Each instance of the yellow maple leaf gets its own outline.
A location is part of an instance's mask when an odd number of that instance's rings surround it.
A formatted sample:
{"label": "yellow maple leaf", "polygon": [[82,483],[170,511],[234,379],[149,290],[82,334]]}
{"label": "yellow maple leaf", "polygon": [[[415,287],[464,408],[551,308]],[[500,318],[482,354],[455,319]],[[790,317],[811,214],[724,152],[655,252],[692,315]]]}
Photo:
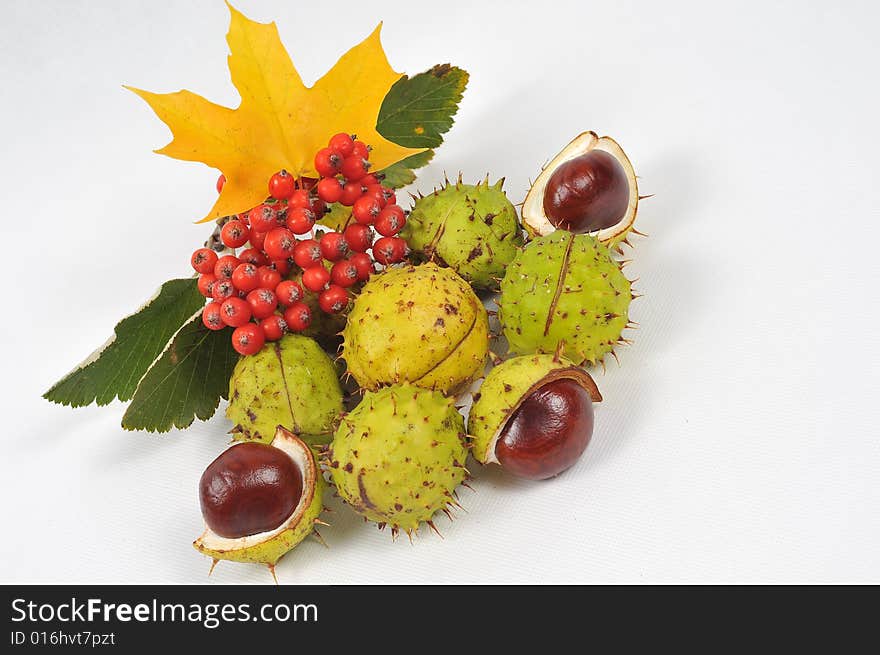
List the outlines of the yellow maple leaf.
{"label": "yellow maple leaf", "polygon": [[252,21],[227,3],[232,16],[227,39],[230,52],[228,63],[232,81],[242,98],[239,107],[232,109],[215,104],[187,90],[162,94],[126,87],[143,98],[172,131],[173,141],[155,152],[179,159],[202,162],[223,172],[227,180],[216,203],[202,222],[245,211],[263,201],[267,195],[267,182],[273,174],[285,168],[292,175],[317,177],[312,159],[334,133],[353,133],[372,146],[370,160],[377,171],[424,149],[405,148],[385,139],[376,130],[377,117],[383,100],[389,89],[402,75],[391,68],[380,42],[381,24],[363,41],[344,54],[332,68],[311,87],[306,87],[280,40],[275,23],[263,24]]}

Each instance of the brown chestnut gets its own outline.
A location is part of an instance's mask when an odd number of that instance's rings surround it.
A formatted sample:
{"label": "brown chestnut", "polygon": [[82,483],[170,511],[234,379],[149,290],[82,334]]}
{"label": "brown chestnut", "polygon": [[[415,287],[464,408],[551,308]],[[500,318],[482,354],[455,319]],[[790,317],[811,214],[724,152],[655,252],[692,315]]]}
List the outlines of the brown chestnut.
{"label": "brown chestnut", "polygon": [[275,529],[289,517],[298,504],[303,491],[303,481],[301,472],[291,457],[282,450],[271,445],[255,442],[246,442],[228,448],[209,465],[201,476],[199,488],[202,513],[208,527],[216,534],[228,538],[238,538]]}
{"label": "brown chestnut", "polygon": [[626,172],[618,159],[604,150],[594,149],[561,164],[554,170],[546,185],[543,201],[544,214],[553,226],[579,234],[593,232],[613,226],[623,219],[627,211],[630,191]]}
{"label": "brown chestnut", "polygon": [[593,404],[590,392],[578,381],[568,378],[560,378],[539,387],[523,400],[502,429],[495,446],[495,455],[502,467],[519,476],[531,479],[546,479],[557,475],[574,464],[586,448],[592,436],[594,420]]}

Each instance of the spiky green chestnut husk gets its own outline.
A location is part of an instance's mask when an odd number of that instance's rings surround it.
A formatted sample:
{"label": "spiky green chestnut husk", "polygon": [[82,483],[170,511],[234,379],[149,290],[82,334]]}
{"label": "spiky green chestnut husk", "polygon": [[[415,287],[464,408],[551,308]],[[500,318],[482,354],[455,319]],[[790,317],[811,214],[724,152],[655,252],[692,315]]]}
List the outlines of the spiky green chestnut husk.
{"label": "spiky green chestnut husk", "polygon": [[410,214],[402,234],[412,250],[426,257],[439,259],[455,270],[466,280],[477,288],[496,289],[507,265],[513,260],[523,243],[523,237],[515,208],[502,190],[503,179],[491,186],[487,180],[476,185],[447,182],[446,186],[426,196],[418,198]]}
{"label": "spiky green chestnut husk", "polygon": [[294,460],[301,473],[303,481],[303,491],[299,502],[289,517],[274,530],[238,538],[227,538],[216,534],[209,528],[193,543],[194,549],[216,560],[267,564],[273,571],[277,561],[309,535],[315,532],[315,524],[323,508],[323,494],[326,484],[311,448],[288,430],[279,428],[271,442],[272,446],[282,449]]}
{"label": "spiky green chestnut husk", "polygon": [[257,354],[240,358],[230,379],[229,404],[225,415],[236,424],[233,430],[237,439],[252,439],[268,442],[273,438],[277,426],[282,425],[312,444],[328,442],[343,407],[343,396],[334,363],[313,339],[298,335],[286,335],[280,341],[267,343]]}
{"label": "spiky green chestnut husk", "polygon": [[417,530],[421,522],[430,522],[434,514],[453,503],[453,491],[467,476],[464,465],[467,454],[464,438],[464,421],[451,400],[440,393],[403,383],[366,393],[360,404],[340,422],[327,456],[330,477],[340,496],[360,514],[383,527],[387,524],[395,535],[398,529],[410,533]]}
{"label": "spiky green chestnut husk", "polygon": [[508,268],[501,285],[501,298],[499,304],[499,320],[512,353],[521,354],[536,352],[549,353],[563,352],[564,356],[578,364],[597,363],[621,340],[621,334],[628,322],[628,310],[632,295],[630,283],[611,256],[608,248],[589,235],[574,235],[568,231],[560,230],[530,242]]}
{"label": "spiky green chestnut husk", "polygon": [[508,420],[527,397],[542,386],[561,379],[572,379],[588,390],[594,402],[601,401],[601,396],[591,376],[572,362],[559,356],[547,354],[534,354],[511,358],[494,367],[486,377],[478,393],[474,395],[474,401],[469,414],[467,428],[472,447],[471,452],[480,463],[496,463],[495,446],[498,438]]}
{"label": "spiky green chestnut husk", "polygon": [[414,267],[392,268],[372,277],[355,300],[344,331],[343,355],[349,372],[363,388],[373,389],[386,384],[405,382],[450,394],[464,387],[482,373],[488,352],[489,335],[486,310],[469,285],[453,271],[430,262]]}

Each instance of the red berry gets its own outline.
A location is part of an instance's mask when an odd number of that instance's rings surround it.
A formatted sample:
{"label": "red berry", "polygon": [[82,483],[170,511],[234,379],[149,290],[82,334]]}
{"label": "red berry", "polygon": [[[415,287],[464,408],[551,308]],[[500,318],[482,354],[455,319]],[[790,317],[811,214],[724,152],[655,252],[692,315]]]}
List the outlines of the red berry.
{"label": "red berry", "polygon": [[396,204],[396,195],[394,191],[386,187],[377,184],[367,186],[365,194],[375,198],[380,201],[380,203],[383,207],[388,204]]}
{"label": "red berry", "polygon": [[259,284],[258,288],[263,289],[274,290],[281,281],[281,274],[274,268],[270,266],[263,266],[258,268],[258,272]]}
{"label": "red berry", "polygon": [[312,312],[309,306],[303,302],[299,302],[287,308],[284,312],[284,320],[291,331],[298,332],[304,331],[310,326],[312,318]]}
{"label": "red berry", "polygon": [[358,270],[355,264],[350,261],[339,261],[334,264],[331,270],[331,281],[336,285],[347,288],[355,284],[359,278]]}
{"label": "red berry", "polygon": [[226,178],[224,174],[220,174],[218,178],[216,183],[216,187],[217,193],[221,193],[224,187],[226,182]]}
{"label": "red berry", "polygon": [[221,317],[221,303],[215,301],[209,303],[204,307],[202,315],[202,321],[204,326],[211,330],[219,330],[224,328],[225,324]]}
{"label": "red berry", "polygon": [[376,261],[385,265],[402,261],[405,257],[407,253],[407,245],[405,241],[398,237],[382,237],[375,242],[373,246],[373,255]]}
{"label": "red berry", "polygon": [[[238,256],[240,261],[244,263],[249,263],[258,267],[267,264],[268,260],[261,250],[254,247],[243,250]],[[267,233],[260,233],[264,235]]]}
{"label": "red berry", "polygon": [[365,253],[356,253],[350,257],[348,261],[352,263],[356,268],[358,273],[358,281],[366,281],[374,271],[372,258]]}
{"label": "red berry", "polygon": [[283,335],[287,328],[287,325],[283,317],[274,314],[262,320],[261,320],[259,324],[263,331],[266,340],[271,341],[279,340]]}
{"label": "red berry", "polygon": [[372,244],[373,238],[373,234],[372,230],[369,226],[358,223],[353,223],[346,228],[343,234],[351,250],[357,252],[364,252],[369,249]]}
{"label": "red berry", "polygon": [[302,300],[304,296],[304,292],[302,287],[298,282],[291,280],[283,280],[276,288],[275,293],[280,303],[286,306],[290,306]]}
{"label": "red berry", "polygon": [[342,196],[343,189],[341,184],[337,178],[333,177],[328,177],[320,180],[317,185],[317,194],[319,198],[327,203],[334,203],[339,201]]}
{"label": "red berry", "polygon": [[198,283],[198,288],[201,294],[209,298],[213,297],[213,286],[218,278],[212,273],[204,273],[199,276]]}
{"label": "red berry", "polygon": [[219,258],[214,268],[214,275],[219,279],[230,279],[234,270],[241,263],[237,257],[230,255],[226,255]]}
{"label": "red berry", "polygon": [[274,292],[268,289],[260,288],[250,292],[246,297],[254,318],[261,319],[267,318],[274,313],[278,305],[277,298]]}
{"label": "red berry", "polygon": [[325,269],[324,266],[319,264],[305,269],[302,275],[302,285],[307,289],[313,292],[319,292],[330,282],[330,272]]}
{"label": "red berry", "polygon": [[320,293],[319,298],[319,305],[324,312],[330,314],[336,314],[341,312],[347,307],[349,300],[348,293],[345,288],[335,284],[331,284],[328,288]]}
{"label": "red berry", "polygon": [[208,248],[200,248],[194,252],[191,258],[191,264],[195,271],[202,274],[212,273],[217,262],[218,258],[217,254],[212,250]]}
{"label": "red berry", "polygon": [[363,186],[368,187],[378,185],[379,181],[375,174],[369,173],[360,179],[360,183],[361,182]]}
{"label": "red berry", "polygon": [[352,154],[354,147],[354,140],[351,135],[344,133],[337,133],[328,142],[328,147],[336,151],[343,157],[347,157]]}
{"label": "red berry", "polygon": [[381,212],[375,222],[375,228],[378,233],[385,237],[390,237],[396,235],[404,227],[406,220],[403,210],[397,205],[388,205]]}
{"label": "red berry", "polygon": [[265,336],[261,327],[254,323],[248,323],[234,329],[232,336],[232,344],[234,349],[239,353],[246,356],[256,354],[262,348],[265,343]]}
{"label": "red berry", "polygon": [[290,198],[295,189],[295,180],[286,170],[282,170],[276,173],[270,178],[268,186],[269,194],[273,198],[281,200]]}
{"label": "red berry", "polygon": [[363,193],[363,187],[359,182],[349,181],[343,185],[343,192],[339,202],[344,206],[353,206],[357,200]]}
{"label": "red berry", "polygon": [[343,234],[336,232],[330,232],[323,235],[319,242],[322,256],[329,261],[335,262],[345,258],[349,254],[351,250]]}
{"label": "red berry", "polygon": [[344,162],[343,156],[337,151],[331,148],[323,148],[316,153],[314,161],[315,170],[323,177],[332,177],[338,174]]}
{"label": "red berry", "polygon": [[322,256],[319,243],[313,239],[307,239],[298,241],[294,248],[293,259],[298,267],[305,269],[321,262]]}
{"label": "red berry", "polygon": [[220,310],[221,317],[224,323],[231,327],[238,327],[245,324],[250,320],[252,312],[249,304],[244,300],[238,297],[230,297],[222,303]]}
{"label": "red berry", "polygon": [[234,286],[237,290],[248,292],[256,288],[259,284],[258,269],[254,264],[248,263],[241,263],[234,271],[231,279]]}
{"label": "red berry", "polygon": [[364,159],[369,159],[370,147],[366,144],[359,140],[355,140],[353,144],[352,154],[349,156],[355,156],[360,157]]}
{"label": "red berry", "polygon": [[255,228],[252,225],[249,230],[249,241],[251,246],[256,249],[261,250],[263,246],[267,232],[265,231],[260,231]]}
{"label": "red berry", "polygon": [[380,208],[384,208],[387,203],[386,198],[381,186],[377,185],[370,185],[365,187],[365,189],[363,197],[372,199],[379,204]]}
{"label": "red berry", "polygon": [[241,221],[234,219],[224,224],[220,234],[221,240],[228,248],[237,248],[242,246],[248,241],[249,235],[249,229],[247,225]]}
{"label": "red berry", "polygon": [[293,234],[300,235],[310,232],[314,226],[316,219],[315,213],[309,208],[298,207],[289,209],[286,222],[287,226]]}
{"label": "red berry", "polygon": [[212,297],[215,301],[222,302],[231,297],[235,294],[235,288],[230,279],[217,279],[212,286]]}
{"label": "red berry", "polygon": [[285,259],[289,256],[292,256],[296,240],[290,230],[282,227],[277,227],[268,232],[264,244],[263,249],[268,257],[273,260]]}
{"label": "red berry", "polygon": [[273,206],[266,204],[262,204],[250,210],[249,215],[249,221],[252,229],[258,232],[267,232],[277,226],[277,220],[276,211]]}
{"label": "red berry", "polygon": [[295,190],[288,200],[288,208],[293,208],[297,207],[302,208],[310,208],[311,200],[308,190],[300,188],[300,189]]}
{"label": "red berry", "polygon": [[366,225],[372,225],[382,210],[382,205],[374,198],[365,195],[361,197],[355,202],[352,210],[352,214],[357,222]]}
{"label": "red berry", "polygon": [[367,174],[370,164],[365,158],[355,155],[345,158],[342,162],[341,167],[339,172],[349,181],[359,181]]}

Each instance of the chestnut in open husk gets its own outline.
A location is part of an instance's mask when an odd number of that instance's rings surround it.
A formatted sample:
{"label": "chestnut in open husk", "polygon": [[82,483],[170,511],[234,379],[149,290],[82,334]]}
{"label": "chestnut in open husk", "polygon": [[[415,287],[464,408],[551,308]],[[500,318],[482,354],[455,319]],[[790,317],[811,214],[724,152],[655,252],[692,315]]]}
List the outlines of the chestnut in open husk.
{"label": "chestnut in open husk", "polygon": [[574,464],[586,449],[593,432],[593,402],[601,401],[601,395],[590,375],[569,361],[555,355],[532,355],[512,358],[494,368],[488,375],[475,399],[469,416],[468,427],[474,457],[482,463],[496,463],[515,475],[531,479],[543,479],[554,477]]}
{"label": "chestnut in open husk", "polygon": [[636,175],[628,158],[620,146],[611,137],[599,137],[593,132],[585,132],[574,139],[544,168],[532,186],[523,204],[522,215],[524,226],[534,236],[546,235],[557,229],[564,229],[577,234],[590,233],[611,247],[625,241],[635,221],[639,197]]}
{"label": "chestnut in open husk", "polygon": [[230,538],[239,538],[274,529],[288,517],[302,496],[302,475],[293,460],[282,449],[258,442],[245,442],[228,448],[207,467],[200,479],[200,493],[201,509],[207,525],[220,536]]}
{"label": "chestnut in open husk", "polygon": [[198,551],[217,560],[264,563],[274,572],[275,563],[313,531],[323,507],[322,496],[325,483],[313,452],[307,444],[288,430],[279,426],[271,443],[241,442],[231,446],[208,466],[201,478],[199,492],[206,530],[193,544]]}
{"label": "chestnut in open husk", "polygon": [[564,163],[554,170],[548,181],[544,194],[543,205],[545,214],[554,226],[576,233],[589,233],[612,227],[624,216],[628,204],[629,186],[623,166],[610,154],[601,150],[592,150]]}
{"label": "chestnut in open husk", "polygon": [[495,454],[502,467],[519,476],[534,479],[543,479],[557,475],[568,468],[579,458],[586,448],[592,435],[594,415],[590,393],[579,383],[572,379],[561,378],[540,386],[526,396],[502,429],[495,447]]}

